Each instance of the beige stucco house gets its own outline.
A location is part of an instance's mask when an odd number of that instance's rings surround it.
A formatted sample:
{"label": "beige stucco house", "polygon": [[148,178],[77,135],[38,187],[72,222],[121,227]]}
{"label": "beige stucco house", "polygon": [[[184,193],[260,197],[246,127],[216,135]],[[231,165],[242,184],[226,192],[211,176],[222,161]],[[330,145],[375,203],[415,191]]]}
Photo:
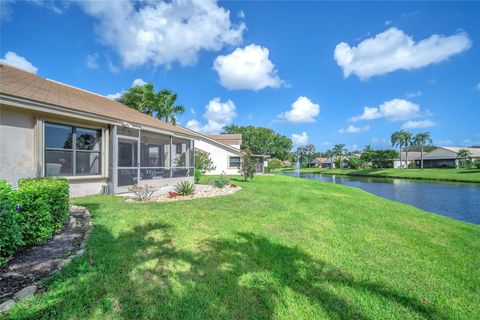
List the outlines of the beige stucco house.
{"label": "beige stucco house", "polygon": [[70,183],[71,196],[80,196],[103,193],[119,193],[128,191],[128,186],[138,183],[159,186],[173,184],[181,180],[193,181],[194,167],[194,142],[201,135],[180,126],[174,126],[134,110],[103,96],[38,76],[34,74],[9,66],[0,64],[0,178],[16,185],[19,178],[32,177],[57,176],[66,177]]}
{"label": "beige stucco house", "polygon": [[[466,150],[470,152],[471,158],[473,160],[480,158],[480,148],[454,147],[439,147],[424,155],[423,160],[425,168],[443,168],[441,167],[450,168],[454,168],[459,166],[460,159],[458,156],[458,152],[461,150]],[[417,159],[417,163],[421,160]]]}

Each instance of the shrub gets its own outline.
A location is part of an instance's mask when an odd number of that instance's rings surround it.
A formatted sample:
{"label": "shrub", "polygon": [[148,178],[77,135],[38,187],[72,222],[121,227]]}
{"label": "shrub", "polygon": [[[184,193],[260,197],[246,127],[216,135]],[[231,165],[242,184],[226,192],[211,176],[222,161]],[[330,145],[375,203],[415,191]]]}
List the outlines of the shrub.
{"label": "shrub", "polygon": [[232,188],[236,188],[239,186],[233,183],[231,183],[230,186]]}
{"label": "shrub", "polygon": [[201,179],[202,173],[200,169],[195,169],[194,174],[194,179],[195,183],[199,183],[200,179]]}
{"label": "shrub", "polygon": [[195,185],[188,181],[181,181],[175,185],[175,189],[178,194],[184,196],[192,194],[195,192]]}
{"label": "shrub", "polygon": [[216,186],[214,187],[222,188],[229,183],[230,180],[227,177],[225,172],[223,170],[221,174],[219,177],[219,179],[216,179],[214,185]]}
{"label": "shrub", "polygon": [[21,179],[19,182],[19,191],[28,189],[30,193],[33,192],[36,196],[41,197],[46,202],[52,217],[53,232],[58,232],[63,229],[63,227],[67,220],[69,215],[69,185],[67,180],[63,178],[39,178],[35,179]]}
{"label": "shrub", "polygon": [[2,257],[6,257],[14,253],[17,248],[23,245],[21,230],[18,221],[18,215],[15,209],[14,196],[14,192],[5,180],[0,180],[0,266],[2,263]]}
{"label": "shrub", "polygon": [[128,188],[129,192],[133,193],[134,195],[134,199],[137,201],[149,201],[152,197],[154,193],[157,189],[147,184],[143,185],[136,184],[129,187]]}
{"label": "shrub", "polygon": [[22,234],[25,245],[45,243],[55,232],[61,231],[69,215],[69,188],[67,179],[55,178],[40,178],[38,179],[21,179],[15,197],[18,207],[18,219]]}
{"label": "shrub", "polygon": [[195,168],[200,170],[203,174],[204,173],[215,170],[216,168],[217,167],[213,165],[213,162],[209,155],[196,149],[195,152]]}
{"label": "shrub", "polygon": [[275,172],[275,170],[281,168],[282,166],[282,161],[278,159],[274,158],[268,160],[268,166],[266,168],[268,172]]}
{"label": "shrub", "polygon": [[255,164],[255,162],[253,158],[249,149],[245,149],[244,152],[243,161],[241,162],[241,166],[239,172],[243,177],[245,181],[253,179],[254,175],[256,171]]}
{"label": "shrub", "polygon": [[473,162],[473,165],[476,167],[474,168],[480,169],[480,157],[479,159],[475,159]]}
{"label": "shrub", "polygon": [[222,188],[225,186],[225,182],[221,179],[217,179],[219,180],[215,180],[215,187]]}

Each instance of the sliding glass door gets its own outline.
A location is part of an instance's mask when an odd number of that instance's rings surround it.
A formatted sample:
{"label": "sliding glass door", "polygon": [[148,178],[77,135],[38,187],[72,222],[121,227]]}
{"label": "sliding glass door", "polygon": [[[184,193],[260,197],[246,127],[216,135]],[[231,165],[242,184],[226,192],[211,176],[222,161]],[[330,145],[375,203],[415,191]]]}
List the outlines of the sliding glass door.
{"label": "sliding glass door", "polygon": [[[138,138],[128,137],[119,137],[117,151],[118,149],[118,183],[119,191],[128,191],[123,189],[128,189],[127,187],[138,183]],[[121,189],[120,187],[125,187]]]}

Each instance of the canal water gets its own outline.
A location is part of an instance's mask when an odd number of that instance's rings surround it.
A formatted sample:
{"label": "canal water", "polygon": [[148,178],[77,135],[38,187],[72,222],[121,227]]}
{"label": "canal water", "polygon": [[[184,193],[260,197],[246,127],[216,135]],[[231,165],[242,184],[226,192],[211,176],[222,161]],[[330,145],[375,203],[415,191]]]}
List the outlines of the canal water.
{"label": "canal water", "polygon": [[422,180],[367,177],[360,177],[340,175],[314,174],[306,173],[284,173],[286,175],[320,181],[357,187],[383,198],[408,204],[429,212],[436,213],[456,219],[473,223],[480,224],[480,184],[437,182]]}

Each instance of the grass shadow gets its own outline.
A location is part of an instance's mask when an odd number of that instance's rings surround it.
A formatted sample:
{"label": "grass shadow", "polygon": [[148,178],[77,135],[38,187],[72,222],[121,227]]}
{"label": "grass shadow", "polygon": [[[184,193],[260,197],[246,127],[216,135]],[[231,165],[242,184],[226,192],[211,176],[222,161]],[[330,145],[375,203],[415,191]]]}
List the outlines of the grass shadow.
{"label": "grass shadow", "polygon": [[356,303],[331,290],[333,285],[361,291],[404,307],[425,318],[445,318],[440,311],[413,298],[397,292],[380,283],[358,279],[340,269],[313,257],[300,249],[273,242],[268,238],[252,233],[236,233],[201,241],[192,249],[182,249],[176,245],[173,226],[162,222],[134,226],[125,230],[112,230],[101,225],[96,226],[88,243],[88,250],[92,250],[93,265],[88,262],[88,254],[75,261],[47,283],[48,291],[42,295],[14,310],[10,317],[18,319],[56,318],[106,318],[118,317],[130,319],[213,319],[241,318],[246,319],[274,319],[276,309],[285,305],[285,292],[292,292],[297,296],[307,300],[313,312],[321,313],[330,318],[355,319],[364,319],[368,318]]}

